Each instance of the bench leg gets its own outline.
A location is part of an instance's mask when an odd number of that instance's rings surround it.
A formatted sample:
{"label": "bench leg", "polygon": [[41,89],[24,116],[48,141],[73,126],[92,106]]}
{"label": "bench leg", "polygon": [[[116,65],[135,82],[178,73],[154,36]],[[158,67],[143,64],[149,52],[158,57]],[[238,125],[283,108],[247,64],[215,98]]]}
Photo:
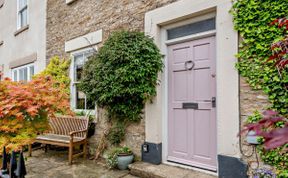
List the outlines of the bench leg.
{"label": "bench leg", "polygon": [[28,156],[31,157],[32,155],[32,144],[29,144],[28,147]]}
{"label": "bench leg", "polygon": [[45,144],[45,153],[47,153],[48,149],[48,144]]}
{"label": "bench leg", "polygon": [[87,142],[86,140],[83,147],[83,151],[84,155],[83,153],[84,156],[83,156],[85,160],[87,157]]}
{"label": "bench leg", "polygon": [[69,148],[69,164],[71,165],[72,164],[73,154],[73,145],[70,145]]}

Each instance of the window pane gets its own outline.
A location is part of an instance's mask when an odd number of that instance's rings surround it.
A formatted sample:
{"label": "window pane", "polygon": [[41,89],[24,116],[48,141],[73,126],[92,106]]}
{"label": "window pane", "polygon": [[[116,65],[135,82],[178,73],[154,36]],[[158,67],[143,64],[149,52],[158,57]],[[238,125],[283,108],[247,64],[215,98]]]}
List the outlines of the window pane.
{"label": "window pane", "polygon": [[29,75],[30,73],[29,78],[29,80],[31,80],[34,74],[34,66],[30,66]]}
{"label": "window pane", "polygon": [[182,26],[167,30],[168,36],[168,40],[169,40],[173,39],[190,35],[198,33],[207,31],[216,29],[215,20],[215,18],[211,18],[213,19],[209,19],[197,22]]}
{"label": "window pane", "polygon": [[27,5],[27,0],[18,0],[19,2],[19,10],[20,10],[25,6]]}
{"label": "window pane", "polygon": [[80,80],[81,79],[84,63],[84,55],[78,55],[80,56],[75,56],[74,67],[74,81],[76,82]]}
{"label": "window pane", "polygon": [[14,70],[13,73],[13,81],[18,81],[17,72],[17,70]]}
{"label": "window pane", "polygon": [[19,69],[19,80],[17,81],[23,81],[24,79],[24,69]]}
{"label": "window pane", "polygon": [[20,21],[21,27],[22,27],[26,25],[27,25],[27,8],[25,9],[24,10],[20,12],[20,17],[21,23]]}
{"label": "window pane", "polygon": [[[74,59],[73,74],[74,82],[79,82],[82,76],[83,68],[85,63],[92,54],[93,56],[93,52],[95,51],[90,50],[92,51],[88,51],[75,55],[74,54]],[[75,103],[75,109],[79,109],[86,110],[86,109],[93,110],[95,109],[95,102],[87,99],[85,94],[81,91],[79,89],[77,86],[77,84],[74,84],[74,90],[72,90],[76,92],[73,92],[74,96],[73,96]]]}
{"label": "window pane", "polygon": [[28,68],[21,68],[23,69],[19,69],[19,81],[28,81]]}
{"label": "window pane", "polygon": [[24,73],[24,81],[28,81],[28,68],[25,68],[23,69]]}
{"label": "window pane", "polygon": [[91,109],[91,110],[95,109],[95,102],[91,100],[87,100],[86,97],[86,96],[83,92],[79,90],[78,86],[76,84],[76,109]]}
{"label": "window pane", "polygon": [[79,89],[77,85],[76,86],[76,109],[85,109],[85,94],[81,91]]}

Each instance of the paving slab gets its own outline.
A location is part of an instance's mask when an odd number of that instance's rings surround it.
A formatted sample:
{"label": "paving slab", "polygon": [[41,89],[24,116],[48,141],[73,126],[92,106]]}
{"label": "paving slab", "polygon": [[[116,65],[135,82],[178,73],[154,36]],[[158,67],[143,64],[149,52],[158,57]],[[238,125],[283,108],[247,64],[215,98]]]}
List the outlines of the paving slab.
{"label": "paving slab", "polygon": [[201,172],[196,171],[173,166],[163,164],[157,165],[155,165],[143,162],[137,162],[130,165],[129,166],[130,170],[130,174],[141,177],[142,178],[216,178],[217,176],[212,175]]}
{"label": "paving slab", "polygon": [[138,178],[135,176],[130,175],[128,170],[123,171],[114,169],[113,170],[105,168],[105,162],[102,160],[95,162],[94,160],[90,160],[81,158],[76,158],[72,165],[68,164],[68,151],[50,150],[46,153],[42,150],[37,150],[32,152],[32,157],[27,157],[26,164],[27,174],[26,178]]}

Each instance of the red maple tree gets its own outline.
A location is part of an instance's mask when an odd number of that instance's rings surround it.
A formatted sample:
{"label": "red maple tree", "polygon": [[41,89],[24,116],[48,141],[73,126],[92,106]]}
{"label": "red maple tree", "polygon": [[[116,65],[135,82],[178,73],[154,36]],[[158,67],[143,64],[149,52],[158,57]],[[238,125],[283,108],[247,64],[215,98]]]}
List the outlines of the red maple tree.
{"label": "red maple tree", "polygon": [[43,132],[49,129],[48,122],[48,117],[57,113],[68,114],[72,114],[69,107],[69,96],[64,91],[64,86],[58,85],[58,88],[54,87],[56,83],[51,77],[47,76],[48,77],[38,77],[29,82],[14,82],[7,78],[0,82],[0,151],[5,145],[8,150],[15,149],[13,150],[21,149],[23,146],[33,142],[38,133]]}

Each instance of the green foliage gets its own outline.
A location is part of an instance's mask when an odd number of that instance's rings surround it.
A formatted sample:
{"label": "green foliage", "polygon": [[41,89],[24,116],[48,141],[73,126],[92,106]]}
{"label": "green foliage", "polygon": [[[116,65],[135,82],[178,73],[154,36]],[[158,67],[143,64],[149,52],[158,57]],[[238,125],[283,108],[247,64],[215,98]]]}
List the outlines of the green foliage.
{"label": "green foliage", "polygon": [[255,112],[254,110],[254,113],[252,115],[248,116],[246,122],[249,123],[256,123],[257,122],[263,118],[260,112],[256,110]]}
{"label": "green foliage", "polygon": [[[61,84],[63,84],[65,87],[65,91],[68,95],[70,92],[70,79],[69,74],[70,60],[62,59],[61,59],[57,56],[56,56],[52,58],[51,57],[49,65],[46,67],[44,71],[34,77],[45,76],[52,76],[54,80],[55,80]],[[58,87],[57,85],[56,87]]]}
{"label": "green foliage", "polygon": [[49,129],[48,116],[53,116],[56,112],[64,114],[71,114],[69,107],[68,95],[63,90],[63,84],[56,88],[54,87],[56,83],[50,76],[46,76],[44,77],[38,77],[26,83],[14,82],[9,79],[0,82],[0,149],[1,151],[5,145],[8,151],[15,150],[20,150],[24,146],[33,143],[37,135]]}
{"label": "green foliage", "polygon": [[248,83],[255,89],[262,89],[267,94],[272,105],[271,107],[283,115],[288,114],[288,93],[284,86],[288,84],[288,72],[287,67],[280,76],[277,70],[273,64],[273,62],[267,62],[268,59],[272,54],[270,47],[273,42],[283,37],[284,30],[274,25],[268,25],[275,19],[286,16],[288,12],[287,6],[288,2],[287,0],[282,1],[266,0],[239,0],[234,3],[232,11],[234,18],[235,29],[238,30],[243,40],[240,46],[240,50],[237,56],[240,60],[236,66],[242,76],[247,78]]}
{"label": "green foliage", "polygon": [[116,121],[111,129],[108,135],[108,140],[109,140],[111,144],[115,145],[119,145],[124,138],[125,136],[125,123],[117,121]]}
{"label": "green foliage", "polygon": [[[280,178],[282,173],[284,176],[285,170],[287,175],[288,165],[288,152],[282,150],[288,149],[288,144],[287,144],[282,147],[280,147],[276,149],[270,150],[268,151],[264,149],[263,148],[261,145],[257,147],[257,150],[261,158],[265,163],[275,166],[277,169],[278,174],[276,175]],[[279,173],[280,175],[279,176],[278,175]]]}
{"label": "green foliage", "polygon": [[158,80],[158,74],[162,69],[163,65],[160,52],[152,39],[144,35],[144,33],[138,32],[121,31],[119,32],[114,32],[95,56],[90,58],[84,66],[83,74],[80,85],[81,90],[84,91],[88,99],[95,100],[98,106],[108,109],[109,117],[114,124],[113,125],[108,136],[109,140],[112,144],[119,144],[123,139],[125,135],[125,129],[127,121],[138,121],[141,119],[142,111],[146,102],[151,99],[156,95],[156,88]]}
{"label": "green foliage", "polygon": [[280,172],[279,172],[277,176],[280,178],[287,178],[288,176],[288,170],[284,170]]}
{"label": "green foliage", "polygon": [[123,31],[119,32],[114,32],[99,51],[97,55],[88,60],[84,67],[83,76],[81,81],[80,88],[86,93],[87,97],[96,101],[98,106],[107,108],[110,118],[115,118],[122,120],[139,121],[146,101],[156,95],[157,77],[163,66],[160,52],[156,45],[154,44],[152,39],[139,32],[134,32]]}
{"label": "green foliage", "polygon": [[[277,170],[277,177],[283,177],[283,176],[287,175],[288,165],[288,154],[287,150],[288,148],[288,144],[285,145],[271,150],[265,150],[263,144],[265,143],[265,139],[263,137],[259,136],[258,138],[257,136],[257,141],[262,144],[257,146],[257,151],[259,154],[262,160],[267,164],[274,165]],[[255,111],[252,115],[247,118],[246,122],[249,123],[256,123],[262,119],[263,119],[263,116],[257,111]],[[266,129],[277,128],[281,128],[285,126],[285,122],[281,121],[279,121],[270,126],[270,128],[264,128]]]}
{"label": "green foliage", "polygon": [[[286,87],[288,83],[288,68],[284,69],[280,74],[275,66],[273,61],[267,62],[270,55],[272,55],[271,46],[272,43],[282,38],[285,34],[285,30],[269,24],[277,18],[285,17],[288,13],[288,7],[287,9],[288,1],[286,0],[281,1],[269,0],[239,0],[234,2],[231,12],[234,18],[235,29],[238,30],[243,40],[240,45],[240,49],[237,55],[239,61],[236,65],[236,67],[239,71],[241,76],[246,77],[247,81],[253,89],[262,89],[267,94],[272,105],[271,108],[283,115],[288,115],[288,93]],[[259,146],[258,151],[263,161],[274,166],[279,170],[278,177],[287,177],[287,166],[288,158],[287,151],[283,153],[283,148],[273,149],[275,150],[265,151],[262,146]],[[260,119],[259,113],[254,113],[253,116],[249,117],[247,121],[251,123],[255,122]],[[284,123],[277,123],[276,127],[281,127]],[[287,148],[287,145],[283,147]]]}
{"label": "green foliage", "polygon": [[111,168],[115,168],[118,162],[117,157],[118,159],[118,155],[129,155],[133,154],[133,153],[129,147],[123,146],[125,147],[117,147],[112,149],[108,154],[106,161],[106,165],[111,169]]}
{"label": "green foliage", "polygon": [[115,168],[118,162],[117,159],[118,155],[117,153],[117,149],[113,149],[108,155],[108,157],[106,159],[106,164],[110,169]]}

